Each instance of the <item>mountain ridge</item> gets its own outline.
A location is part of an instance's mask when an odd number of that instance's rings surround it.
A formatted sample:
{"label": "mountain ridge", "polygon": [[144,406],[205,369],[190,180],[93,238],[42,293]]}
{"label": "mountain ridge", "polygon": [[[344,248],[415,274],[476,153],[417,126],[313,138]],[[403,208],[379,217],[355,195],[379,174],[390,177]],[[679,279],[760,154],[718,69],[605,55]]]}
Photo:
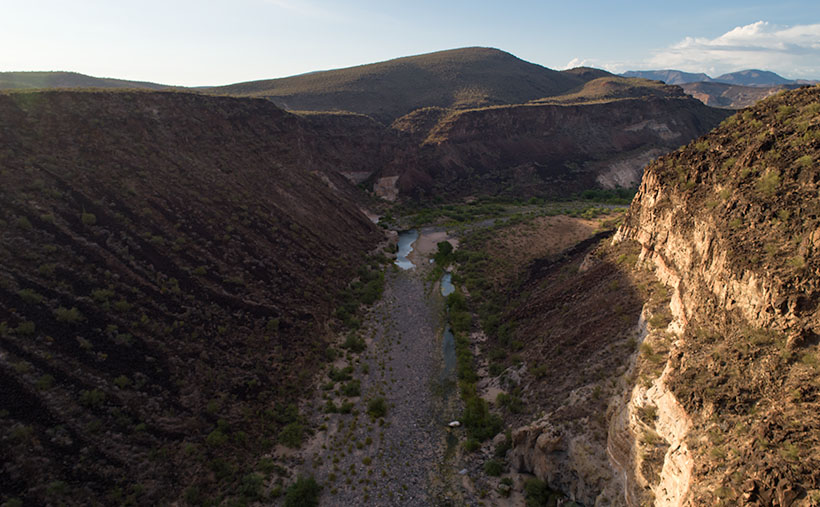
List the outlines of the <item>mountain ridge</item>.
{"label": "mountain ridge", "polygon": [[75,72],[65,71],[14,71],[10,72],[0,72],[0,90],[25,89],[72,88],[120,88],[139,89],[162,90],[175,88],[173,86],[144,81],[123,80],[114,78],[96,77]]}
{"label": "mountain ridge", "polygon": [[[398,58],[386,61],[277,79],[248,82],[206,89],[210,93],[265,97],[286,109],[305,110],[344,110],[366,114],[386,123],[421,107],[452,107],[459,108],[518,103],[564,92],[583,84],[585,78],[574,73],[557,71],[522,60],[509,53],[493,48],[469,47]],[[385,105],[387,96],[393,104]]]}

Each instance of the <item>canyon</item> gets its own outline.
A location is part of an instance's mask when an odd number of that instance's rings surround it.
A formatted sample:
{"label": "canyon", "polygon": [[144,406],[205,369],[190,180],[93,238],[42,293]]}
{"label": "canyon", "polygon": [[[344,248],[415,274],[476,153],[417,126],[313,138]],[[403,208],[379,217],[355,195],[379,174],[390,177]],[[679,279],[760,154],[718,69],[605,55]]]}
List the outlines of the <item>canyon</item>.
{"label": "canyon", "polygon": [[[470,48],[354,68],[212,90],[43,90],[0,93],[0,451],[8,458],[0,469],[0,501],[15,504],[139,503],[238,504],[292,503],[299,493],[323,502],[423,505],[436,501],[473,504],[692,505],[813,505],[820,500],[818,466],[820,369],[818,167],[820,160],[820,86],[780,92],[738,113],[708,107],[675,86],[583,68],[557,72],[487,48]],[[407,273],[395,265],[397,234],[413,228],[422,231]],[[448,336],[453,342],[456,366],[438,386]],[[418,449],[416,463],[397,459],[403,437]],[[407,84],[372,94],[373,76]],[[450,275],[454,292],[442,298],[438,291],[443,275]],[[629,207],[611,199],[638,187]],[[423,75],[432,76],[416,96],[407,92]]]}

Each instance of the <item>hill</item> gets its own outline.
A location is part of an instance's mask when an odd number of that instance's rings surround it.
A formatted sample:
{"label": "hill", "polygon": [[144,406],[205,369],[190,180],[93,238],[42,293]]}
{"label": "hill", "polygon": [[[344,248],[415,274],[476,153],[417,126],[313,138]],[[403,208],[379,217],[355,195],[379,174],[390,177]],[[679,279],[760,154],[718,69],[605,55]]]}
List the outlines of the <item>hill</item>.
{"label": "hill", "polygon": [[642,167],[651,160],[708,131],[726,117],[726,112],[707,107],[683,93],[680,88],[651,81],[610,76],[595,79],[562,95],[536,100],[526,104],[457,110],[429,108],[416,111],[397,120],[391,126],[408,134],[420,147],[417,169],[411,172],[381,171],[375,178],[395,177],[394,185],[407,196],[441,195],[445,196],[488,195],[565,197],[592,187],[633,187],[640,179]]}
{"label": "hill", "polygon": [[709,76],[704,73],[690,73],[677,70],[650,70],[646,71],[628,71],[620,75],[630,78],[641,78],[655,80],[664,82],[668,84],[677,85],[694,82],[708,82],[712,80]]}
{"label": "hill", "polygon": [[520,103],[543,97],[562,93],[583,83],[585,79],[571,72],[559,72],[521,60],[510,54],[497,49],[473,47],[443,51],[343,69],[316,72],[286,78],[242,83],[207,89],[211,92],[245,96],[264,97],[289,110],[344,110],[369,115],[387,124],[401,116],[421,107],[461,108]]}
{"label": "hill", "polygon": [[72,72],[0,72],[0,90],[19,89],[73,88],[122,88],[158,90],[171,88],[170,86],[148,82],[132,81],[108,78],[99,78]]}
{"label": "hill", "polygon": [[795,81],[784,78],[773,72],[753,69],[746,70],[729,73],[714,78],[714,81],[744,86],[767,86],[765,87],[791,84],[795,84]]}
{"label": "hill", "polygon": [[330,170],[339,141],[327,143],[313,126],[266,101],[166,92],[47,91],[0,94],[0,373],[0,452],[5,457],[0,476],[0,503],[17,498],[30,505],[141,504],[202,503],[206,498],[253,502],[276,467],[262,456],[277,444],[298,441],[303,430],[297,403],[317,368],[325,362],[329,325],[339,297],[354,277],[371,276],[369,252],[384,236],[360,211],[349,183]]}
{"label": "hill", "polygon": [[684,94],[681,88],[677,86],[667,85],[651,80],[639,78],[628,78],[616,76],[607,73],[599,77],[591,79],[578,88],[569,91],[563,94],[537,99],[529,102],[534,104],[543,103],[554,103],[573,104],[600,101],[610,101],[628,98],[683,98]]}

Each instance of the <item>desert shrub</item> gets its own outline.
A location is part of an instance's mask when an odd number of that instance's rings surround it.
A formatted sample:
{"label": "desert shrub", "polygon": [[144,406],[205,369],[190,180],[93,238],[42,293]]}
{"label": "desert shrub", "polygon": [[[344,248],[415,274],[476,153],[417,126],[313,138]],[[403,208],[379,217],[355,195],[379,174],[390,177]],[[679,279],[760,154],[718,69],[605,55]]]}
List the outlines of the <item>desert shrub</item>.
{"label": "desert shrub", "polygon": [[759,192],[768,196],[774,195],[780,183],[780,172],[776,169],[771,168],[758,178],[756,187]]}
{"label": "desert shrub", "polygon": [[239,492],[245,499],[255,500],[261,498],[263,490],[264,479],[265,479],[263,475],[257,472],[252,472],[243,476],[239,490]]}
{"label": "desert shrub", "polygon": [[368,401],[367,412],[369,416],[376,418],[380,418],[385,416],[387,412],[387,405],[385,399],[382,397],[377,397]]}
{"label": "desert shrub", "polygon": [[503,459],[508,451],[512,448],[512,440],[511,433],[508,429],[505,434],[505,439],[497,444],[494,450],[494,456],[497,458]]}
{"label": "desert shrub", "polygon": [[500,476],[503,471],[503,464],[495,459],[492,459],[485,462],[483,468],[485,473],[489,476],[496,477]]}
{"label": "desert shrub", "polygon": [[648,322],[652,327],[659,329],[663,329],[667,327],[672,320],[672,317],[670,313],[666,311],[661,311],[652,315]]}
{"label": "desert shrub", "polygon": [[108,302],[110,298],[114,296],[114,292],[109,289],[96,289],[91,291],[91,296],[94,301],[101,304]]}
{"label": "desert shrub", "polygon": [[496,398],[496,402],[499,406],[504,408],[511,413],[516,414],[520,413],[523,409],[523,402],[520,397],[514,394],[499,393]]}
{"label": "desert shrub", "polygon": [[483,441],[493,437],[502,429],[503,423],[500,417],[490,412],[486,401],[476,396],[471,396],[466,400],[464,413],[462,419],[469,435],[479,441]]}
{"label": "desert shrub", "polygon": [[84,318],[80,311],[75,307],[68,309],[64,307],[58,307],[54,312],[55,317],[59,322],[72,323],[76,323],[80,321]]}
{"label": "desert shrub", "polygon": [[32,229],[32,225],[28,218],[24,216],[22,216],[17,219],[16,223],[19,228],[25,230],[30,230]]}
{"label": "desert shrub", "polygon": [[32,289],[22,289],[17,292],[17,295],[27,303],[32,304],[40,304],[43,300],[43,296],[38,293]]}
{"label": "desert shrub", "polygon": [[319,497],[321,490],[320,486],[313,477],[304,478],[299,476],[296,481],[288,488],[285,494],[285,507],[313,507],[319,504]]}
{"label": "desert shrub", "polygon": [[22,321],[17,326],[14,331],[16,335],[21,336],[30,336],[34,334],[35,330],[35,323],[28,321]]}
{"label": "desert shrub", "polygon": [[353,366],[347,366],[347,367],[340,369],[334,367],[330,369],[328,375],[331,380],[335,382],[340,382],[349,381],[353,372]]}
{"label": "desert shrub", "polygon": [[104,392],[98,389],[94,389],[90,390],[82,390],[80,394],[80,404],[92,408],[98,407],[104,403],[106,397]]}
{"label": "desert shrub", "polygon": [[130,385],[131,383],[130,379],[126,376],[125,375],[121,375],[114,379],[114,384],[121,389],[123,389]]}
{"label": "desert shrub", "polygon": [[287,447],[298,448],[302,443],[305,433],[305,429],[303,425],[298,422],[292,422],[283,427],[278,436],[278,441]]}
{"label": "desert shrub", "polygon": [[342,387],[341,392],[344,396],[353,397],[359,396],[361,393],[361,385],[359,379],[354,379],[346,384]]}
{"label": "desert shrub", "polygon": [[342,347],[355,353],[359,353],[363,352],[366,348],[366,344],[364,339],[358,336],[354,332],[347,335],[346,339],[342,345]]}
{"label": "desert shrub", "polygon": [[463,446],[466,452],[474,452],[479,449],[481,445],[479,441],[473,438],[469,438],[464,442]]}
{"label": "desert shrub", "polygon": [[540,507],[550,505],[555,505],[558,496],[552,491],[551,491],[546,482],[539,479],[530,479],[526,481],[524,488],[525,492],[526,506],[529,507]]}
{"label": "desert shrub", "polygon": [[226,444],[228,440],[228,437],[221,429],[217,428],[207,435],[206,440],[206,444],[210,447],[214,448],[216,447],[220,447]]}
{"label": "desert shrub", "polygon": [[83,224],[88,226],[95,225],[97,220],[96,221],[96,217],[93,213],[89,213],[83,212],[81,216],[81,220]]}

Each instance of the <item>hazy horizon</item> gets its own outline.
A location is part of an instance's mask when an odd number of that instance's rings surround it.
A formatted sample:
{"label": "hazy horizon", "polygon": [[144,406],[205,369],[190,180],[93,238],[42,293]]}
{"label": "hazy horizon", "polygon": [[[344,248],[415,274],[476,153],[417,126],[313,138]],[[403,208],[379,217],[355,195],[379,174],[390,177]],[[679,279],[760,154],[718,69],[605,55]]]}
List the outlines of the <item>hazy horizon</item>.
{"label": "hazy horizon", "polygon": [[773,71],[789,79],[820,79],[820,6],[807,1],[782,2],[776,5],[759,2],[691,2],[684,6],[638,2],[622,6],[596,1],[570,5],[554,2],[516,2],[502,7],[489,2],[451,2],[444,6],[425,1],[411,5],[393,4],[385,5],[367,0],[333,3],[323,0],[244,0],[203,4],[188,0],[166,3],[150,0],[137,4],[112,4],[96,0],[87,0],[67,5],[51,0],[35,4],[6,2],[0,26],[0,40],[8,50],[0,54],[0,71],[70,71],[95,76],[185,86],[210,86],[282,77],[365,64],[460,47],[494,47],[548,68],[561,69],[584,65],[612,71],[672,69],[706,73],[712,76],[750,68]]}

